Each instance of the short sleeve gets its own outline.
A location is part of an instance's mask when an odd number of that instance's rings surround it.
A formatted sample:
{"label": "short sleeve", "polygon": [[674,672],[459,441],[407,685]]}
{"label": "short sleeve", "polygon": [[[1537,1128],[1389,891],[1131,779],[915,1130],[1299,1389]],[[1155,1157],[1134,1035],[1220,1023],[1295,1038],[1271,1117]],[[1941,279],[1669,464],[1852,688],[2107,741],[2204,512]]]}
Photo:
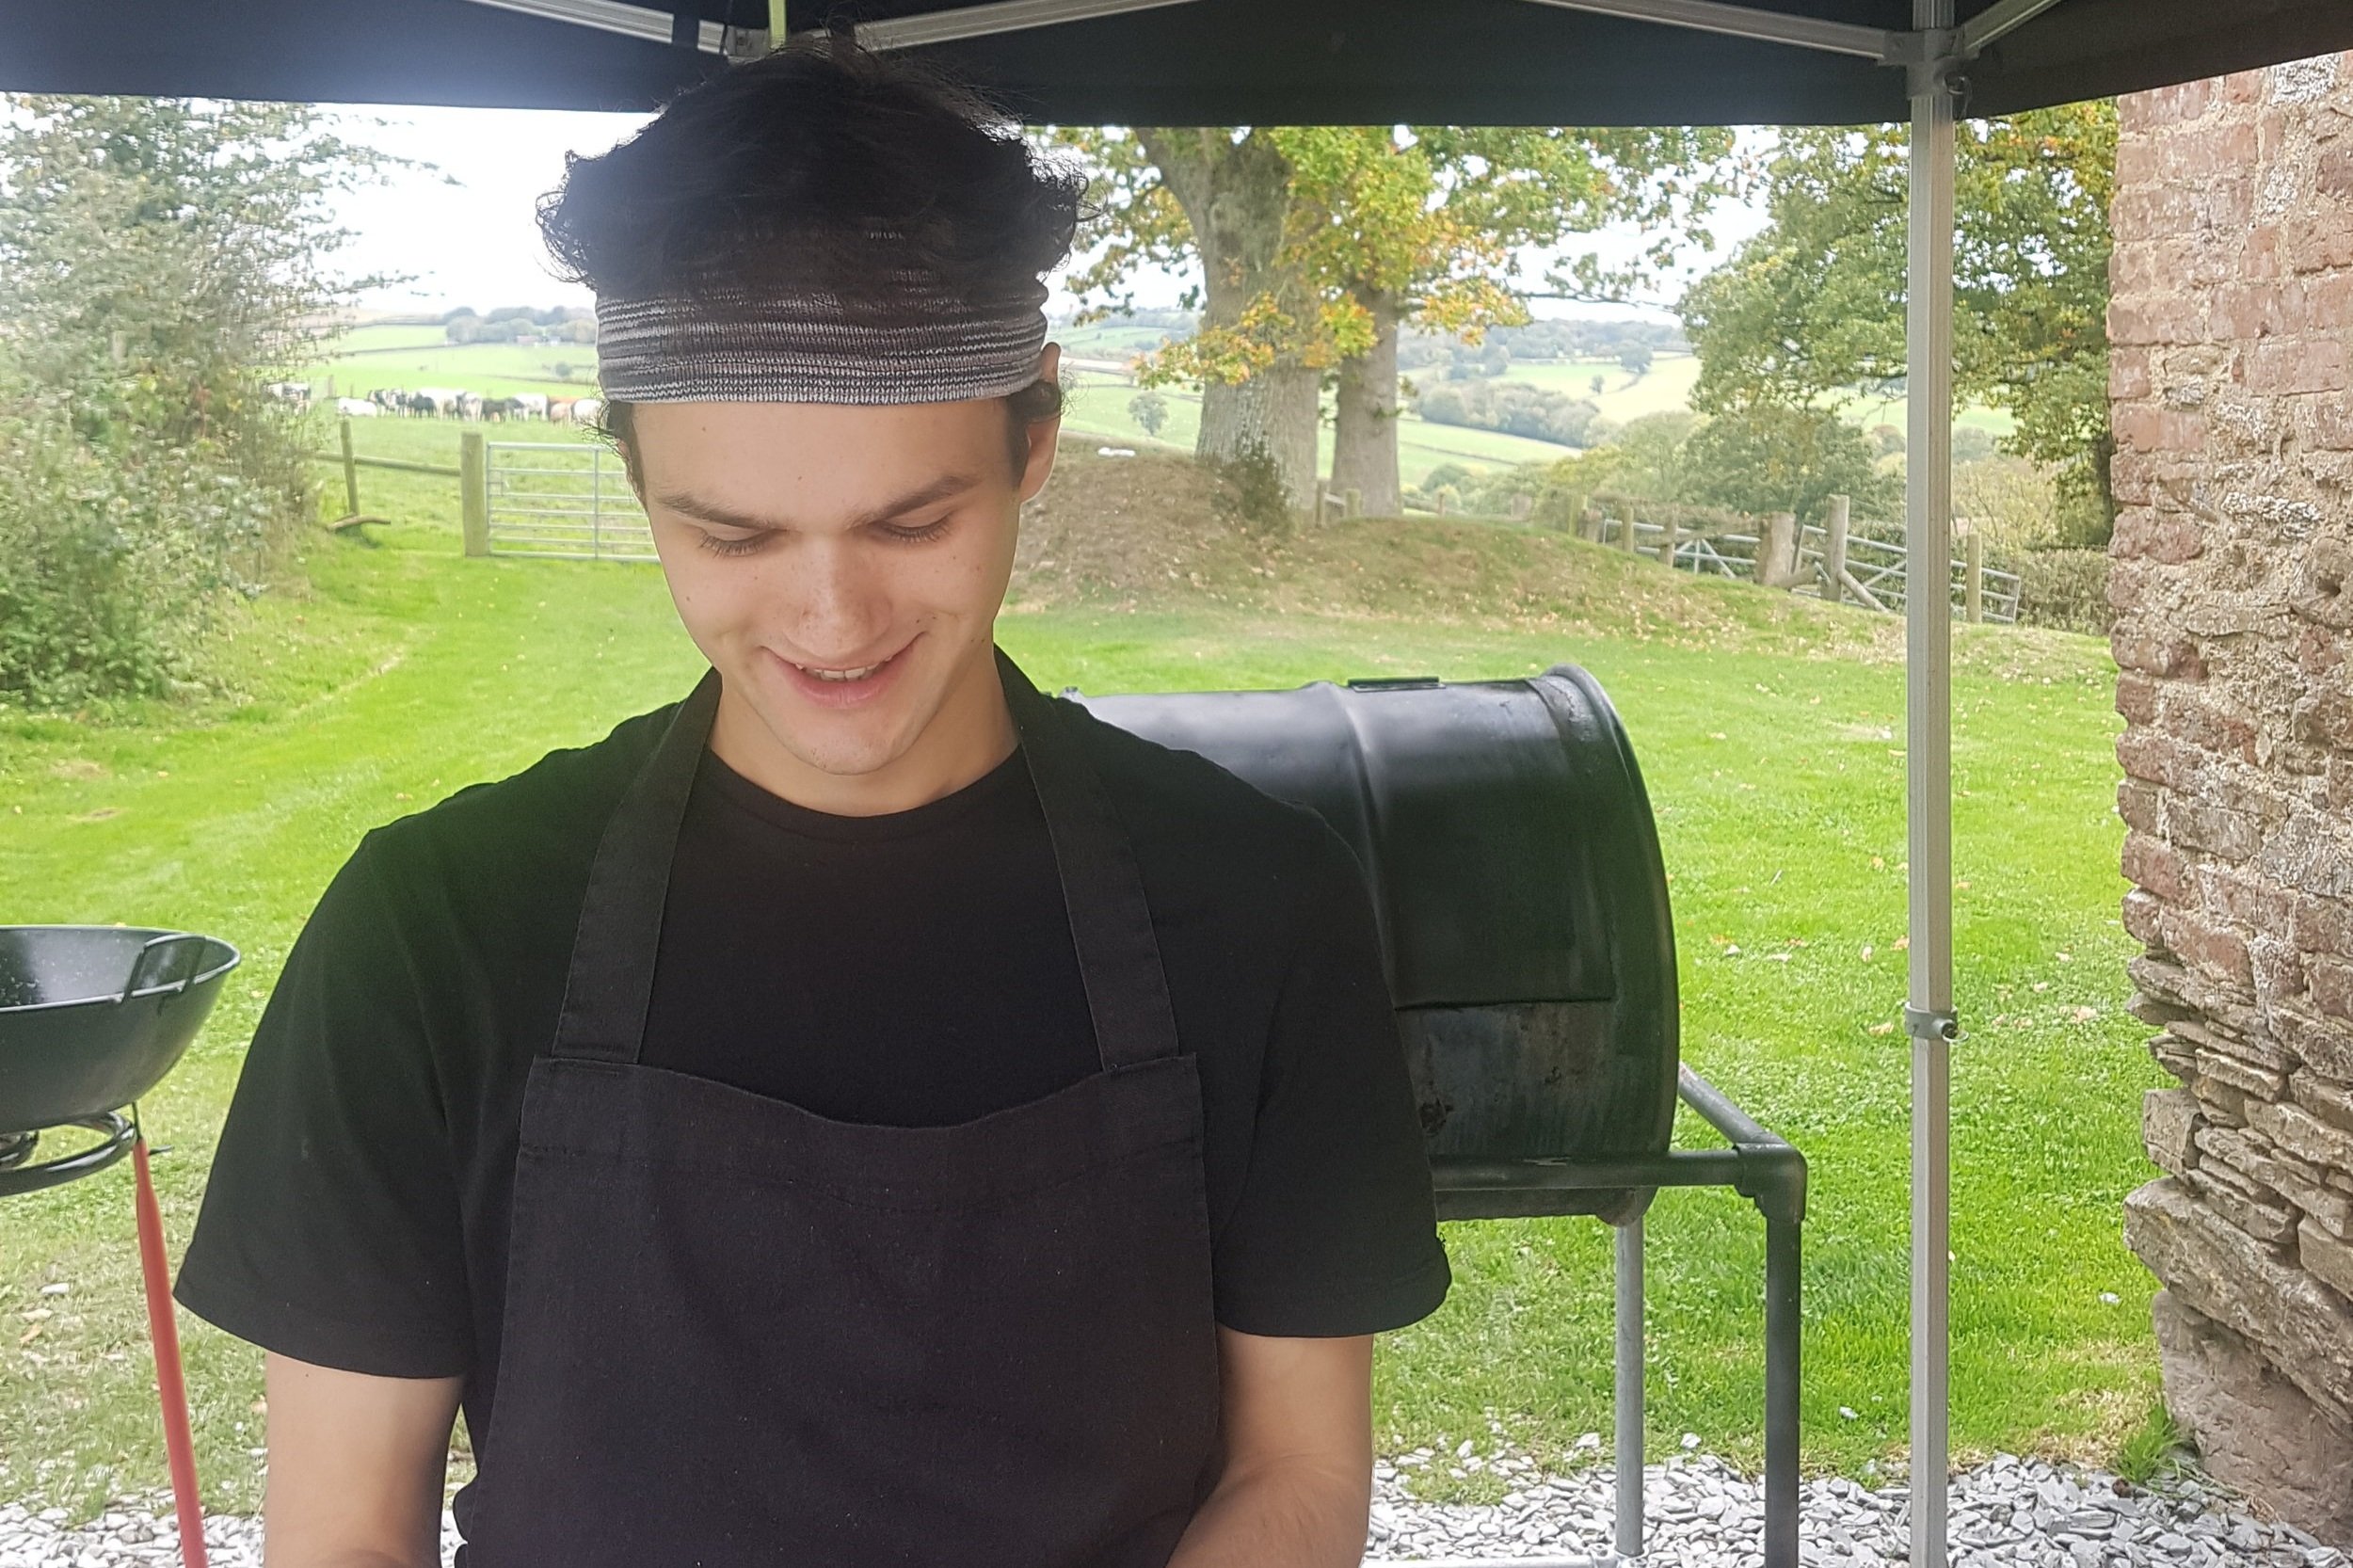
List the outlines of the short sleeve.
{"label": "short sleeve", "polygon": [[1437,1233],[1429,1165],[1367,885],[1353,856],[1337,835],[1323,827],[1301,889],[1296,944],[1273,1016],[1251,1151],[1240,1200],[1215,1244],[1216,1306],[1220,1322],[1241,1332],[1281,1336],[1344,1336],[1401,1328],[1435,1311],[1451,1284],[1449,1264]]}
{"label": "short sleeve", "polygon": [[212,1164],[207,1189],[174,1290],[183,1306],[236,1336],[301,1361],[380,1376],[452,1376],[468,1369],[471,1337],[459,1205],[417,969],[364,841],[328,887],[293,948],[250,1044]]}

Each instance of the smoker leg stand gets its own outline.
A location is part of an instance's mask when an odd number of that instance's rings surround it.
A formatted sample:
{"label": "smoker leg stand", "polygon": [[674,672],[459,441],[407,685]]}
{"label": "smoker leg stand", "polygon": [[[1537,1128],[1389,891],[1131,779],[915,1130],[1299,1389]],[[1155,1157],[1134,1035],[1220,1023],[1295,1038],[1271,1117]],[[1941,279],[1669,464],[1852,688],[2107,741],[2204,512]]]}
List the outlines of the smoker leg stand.
{"label": "smoker leg stand", "polygon": [[1615,1377],[1613,1410],[1616,1464],[1613,1551],[1620,1557],[1639,1557],[1644,1550],[1645,1318],[1643,1218],[1640,1215],[1615,1229]]}
{"label": "smoker leg stand", "polygon": [[142,1138],[134,1144],[136,1212],[144,1287],[182,1561],[185,1568],[207,1568],[207,1554],[193,1445],[159,1206],[152,1181],[148,1149]]}
{"label": "smoker leg stand", "polygon": [[1765,1568],[1799,1568],[1799,1481],[1801,1332],[1801,1224],[1794,1219],[1767,1216]]}

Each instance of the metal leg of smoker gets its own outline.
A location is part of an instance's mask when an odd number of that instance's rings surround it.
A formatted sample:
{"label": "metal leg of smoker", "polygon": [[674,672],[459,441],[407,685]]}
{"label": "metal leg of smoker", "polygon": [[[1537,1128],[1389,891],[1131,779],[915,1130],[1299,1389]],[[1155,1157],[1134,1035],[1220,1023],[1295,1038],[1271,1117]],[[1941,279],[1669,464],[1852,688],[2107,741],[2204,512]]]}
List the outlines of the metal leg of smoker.
{"label": "metal leg of smoker", "polygon": [[1613,1546],[1620,1557],[1639,1557],[1644,1550],[1645,1316],[1643,1217],[1640,1215],[1615,1229],[1615,1380],[1613,1401],[1616,1464],[1616,1498]]}
{"label": "metal leg of smoker", "polygon": [[1767,1216],[1766,1347],[1765,1568],[1799,1568],[1799,1467],[1801,1336],[1801,1224],[1795,1219]]}

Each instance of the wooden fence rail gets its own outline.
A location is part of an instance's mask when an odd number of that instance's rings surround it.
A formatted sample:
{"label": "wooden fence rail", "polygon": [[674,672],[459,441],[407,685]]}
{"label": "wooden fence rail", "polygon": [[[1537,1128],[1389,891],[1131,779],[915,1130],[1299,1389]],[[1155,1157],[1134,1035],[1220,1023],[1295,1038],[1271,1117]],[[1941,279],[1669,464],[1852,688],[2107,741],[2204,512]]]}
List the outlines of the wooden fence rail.
{"label": "wooden fence rail", "polygon": [[[1767,533],[1705,532],[1633,518],[1589,512],[1583,533],[1592,541],[1657,559],[1676,568],[1753,582],[1760,581],[1760,561],[1772,562],[1776,542],[1787,565],[1775,586],[1832,602],[1852,602],[1879,613],[1902,614],[1909,589],[1910,563],[1906,546],[1854,530],[1842,497],[1836,498],[1825,523],[1796,528],[1788,517],[1768,520]],[[1969,534],[1961,538],[1962,555],[1949,563],[1948,588],[1956,614],[1970,621],[2016,622],[2021,594],[2020,575],[1986,566],[1982,536]],[[1865,522],[1865,529],[1881,530],[1886,525]]]}

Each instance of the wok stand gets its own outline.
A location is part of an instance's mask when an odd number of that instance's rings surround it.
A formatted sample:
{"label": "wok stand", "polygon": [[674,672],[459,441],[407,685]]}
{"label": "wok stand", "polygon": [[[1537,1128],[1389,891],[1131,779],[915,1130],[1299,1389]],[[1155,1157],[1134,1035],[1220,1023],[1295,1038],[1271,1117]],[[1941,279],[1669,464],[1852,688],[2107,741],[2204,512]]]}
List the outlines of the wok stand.
{"label": "wok stand", "polygon": [[[136,1108],[138,1099],[175,1064],[209,1012],[222,978],[239,960],[232,946],[194,933],[129,927],[0,926],[0,1099],[10,1131],[0,1139],[0,1198],[39,1192],[105,1170],[130,1156],[135,1173],[135,1208],[142,1283],[183,1562],[188,1568],[208,1568],[202,1514],[163,1223]],[[72,1128],[96,1135],[96,1144],[30,1164],[41,1132]]]}
{"label": "wok stand", "polygon": [[36,1164],[0,1170],[0,1198],[40,1191],[109,1168],[129,1154],[134,1163],[136,1213],[142,1279],[182,1559],[185,1568],[208,1568],[200,1492],[161,1214],[152,1179],[149,1148],[140,1133],[135,1112],[128,1117],[118,1111],[65,1124],[101,1134],[103,1141],[94,1146]]}

